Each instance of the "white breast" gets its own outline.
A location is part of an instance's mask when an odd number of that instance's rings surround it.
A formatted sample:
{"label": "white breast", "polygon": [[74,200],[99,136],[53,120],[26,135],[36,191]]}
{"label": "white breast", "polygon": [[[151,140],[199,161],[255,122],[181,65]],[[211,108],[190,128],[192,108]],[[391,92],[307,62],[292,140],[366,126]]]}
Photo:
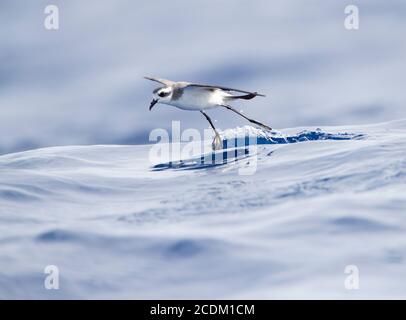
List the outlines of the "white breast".
{"label": "white breast", "polygon": [[176,100],[172,100],[166,103],[174,106],[184,110],[192,110],[194,111],[208,109],[217,107],[220,105],[224,104],[224,97],[228,96],[229,94],[221,90],[215,90],[213,91],[202,88],[196,87],[188,87],[183,90],[183,94]]}

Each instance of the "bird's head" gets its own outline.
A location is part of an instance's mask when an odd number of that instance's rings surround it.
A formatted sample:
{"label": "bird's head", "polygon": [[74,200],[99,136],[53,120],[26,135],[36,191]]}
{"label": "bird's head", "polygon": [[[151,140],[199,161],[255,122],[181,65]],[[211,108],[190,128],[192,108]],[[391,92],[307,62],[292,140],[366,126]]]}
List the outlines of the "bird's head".
{"label": "bird's head", "polygon": [[151,110],[156,103],[165,103],[170,101],[172,96],[173,91],[171,87],[160,87],[162,88],[158,88],[153,91],[153,99],[150,105],[149,110]]}

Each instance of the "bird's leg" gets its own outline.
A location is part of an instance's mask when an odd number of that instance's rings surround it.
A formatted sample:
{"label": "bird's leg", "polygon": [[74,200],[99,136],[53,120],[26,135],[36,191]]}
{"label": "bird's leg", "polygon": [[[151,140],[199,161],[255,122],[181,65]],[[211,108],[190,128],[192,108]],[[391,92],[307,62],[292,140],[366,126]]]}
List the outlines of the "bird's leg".
{"label": "bird's leg", "polygon": [[244,115],[230,106],[228,105],[221,105],[224,107],[236,113],[244,118],[250,122],[258,125],[268,130],[272,130],[272,128],[266,125],[255,120],[249,118]]}
{"label": "bird's leg", "polygon": [[212,121],[208,115],[203,111],[200,111],[205,117],[210,124],[215,133],[215,137],[212,143],[212,146],[213,150],[218,150],[222,149],[222,141],[220,136],[218,132],[214,126]]}

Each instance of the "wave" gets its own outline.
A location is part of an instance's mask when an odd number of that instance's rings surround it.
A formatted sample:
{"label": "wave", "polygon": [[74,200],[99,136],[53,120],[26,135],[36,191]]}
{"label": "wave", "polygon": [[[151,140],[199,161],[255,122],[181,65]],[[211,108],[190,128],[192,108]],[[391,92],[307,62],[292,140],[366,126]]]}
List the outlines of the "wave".
{"label": "wave", "polygon": [[151,170],[158,171],[169,169],[195,170],[211,168],[227,164],[253,155],[257,152],[250,147],[261,145],[286,144],[322,140],[357,140],[364,139],[367,135],[360,133],[338,132],[337,133],[327,132],[319,128],[312,130],[303,130],[294,134],[284,134],[277,130],[270,131],[250,126],[244,126],[219,132],[222,139],[223,146],[222,150],[218,150],[190,158],[160,163],[153,166]]}

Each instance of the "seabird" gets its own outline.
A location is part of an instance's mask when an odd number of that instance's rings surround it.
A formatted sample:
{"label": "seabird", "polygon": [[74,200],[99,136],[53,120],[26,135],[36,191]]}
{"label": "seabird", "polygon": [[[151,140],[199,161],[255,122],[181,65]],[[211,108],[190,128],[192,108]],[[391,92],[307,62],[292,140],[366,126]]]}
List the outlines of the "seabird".
{"label": "seabird", "polygon": [[215,133],[215,137],[212,144],[213,149],[217,150],[222,148],[222,144],[220,136],[215,127],[212,120],[204,110],[215,108],[222,107],[232,111],[241,116],[252,123],[262,127],[267,130],[272,130],[272,128],[255,120],[249,118],[240,112],[231,107],[230,104],[233,100],[240,99],[249,100],[258,96],[265,97],[265,95],[254,92],[246,91],[222,86],[201,84],[185,82],[177,82],[159,78],[145,77],[143,78],[165,85],[162,87],[156,88],[153,92],[153,99],[149,107],[150,112],[157,103],[174,106],[182,110],[199,111],[207,120]]}

